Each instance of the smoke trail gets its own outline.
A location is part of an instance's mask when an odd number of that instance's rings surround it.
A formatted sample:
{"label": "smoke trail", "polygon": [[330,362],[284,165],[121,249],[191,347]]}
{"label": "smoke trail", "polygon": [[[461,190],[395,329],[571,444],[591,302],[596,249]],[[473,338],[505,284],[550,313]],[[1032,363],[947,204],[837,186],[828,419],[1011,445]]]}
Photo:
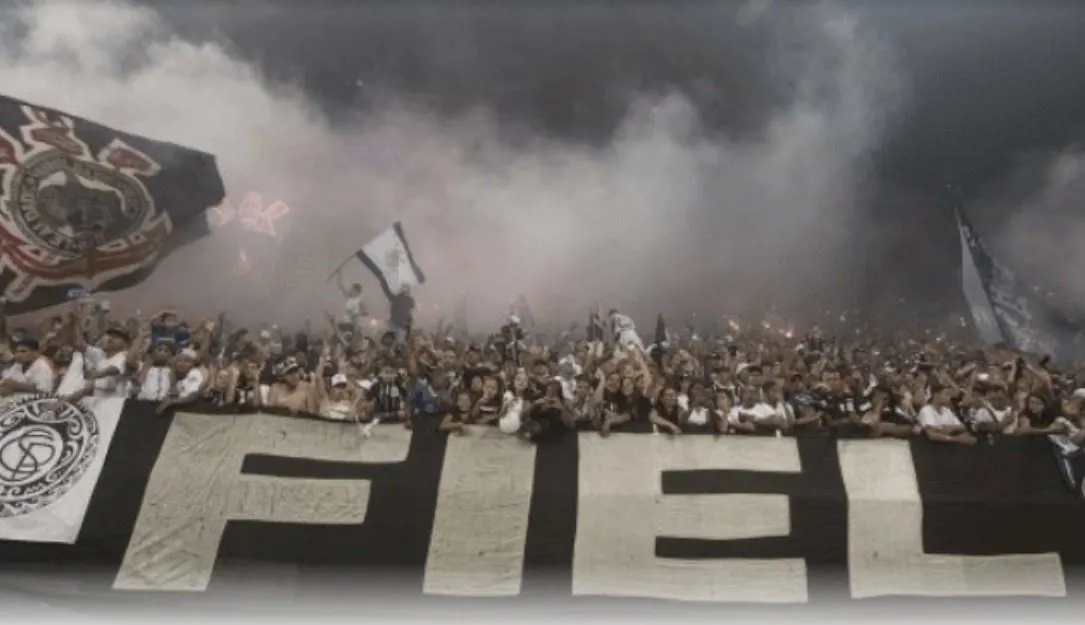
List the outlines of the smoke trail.
{"label": "smoke trail", "polygon": [[[616,134],[604,146],[589,146],[536,134],[513,144],[502,139],[494,116],[485,107],[457,116],[441,115],[405,97],[389,94],[369,115],[333,124],[295,87],[267,82],[257,70],[221,46],[179,38],[152,11],[117,2],[61,2],[50,0],[20,9],[1,41],[0,70],[7,93],[135,132],[216,153],[232,197],[255,188],[294,207],[288,235],[258,262],[271,276],[254,288],[230,272],[237,257],[237,235],[221,233],[170,256],[153,279],[113,300],[167,303],[211,315],[224,308],[237,319],[294,322],[336,305],[337,292],[324,281],[327,273],[369,236],[396,220],[402,220],[430,280],[416,295],[424,304],[423,317],[436,315],[429,305],[451,308],[464,290],[470,293],[472,323],[496,319],[519,292],[529,295],[542,317],[579,318],[588,302],[617,305],[647,319],[661,309],[681,315],[695,310],[806,306],[813,299],[848,293],[847,265],[854,259],[852,232],[868,227],[861,218],[867,161],[900,94],[899,83],[885,49],[850,16],[828,5],[798,10],[765,31],[776,38],[770,78],[789,95],[758,131],[735,138],[707,132],[692,101],[676,91],[634,97]],[[350,275],[376,291],[359,266]]]}

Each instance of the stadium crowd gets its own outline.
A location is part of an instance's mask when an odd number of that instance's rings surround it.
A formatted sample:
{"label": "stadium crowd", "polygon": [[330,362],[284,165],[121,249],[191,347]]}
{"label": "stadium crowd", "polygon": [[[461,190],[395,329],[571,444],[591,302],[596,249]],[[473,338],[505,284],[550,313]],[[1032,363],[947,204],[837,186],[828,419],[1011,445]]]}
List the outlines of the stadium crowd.
{"label": "stadium crowd", "polygon": [[[702,337],[691,329],[667,333],[660,317],[654,343],[643,342],[630,319],[614,309],[605,318],[594,314],[586,332],[573,327],[554,335],[534,331],[525,305],[518,307],[501,328],[489,336],[468,337],[442,324],[431,332],[412,328],[413,298],[405,287],[388,323],[367,316],[360,286],[342,286],[345,304],[341,315],[326,314],[326,325],[290,333],[271,325],[254,332],[228,328],[224,316],[188,324],[168,309],[144,319],[113,319],[107,305],[76,301],[66,315],[44,320],[37,329],[3,329],[10,339],[0,350],[3,370],[0,395],[51,394],[72,401],[93,396],[122,396],[157,403],[159,414],[180,408],[237,411],[275,410],[358,423],[367,436],[377,423],[436,428],[454,435],[470,435],[469,425],[488,425],[535,443],[575,430],[594,430],[601,436],[623,431],[655,431],[662,434],[707,433],[718,435],[811,435],[853,437],[925,437],[944,444],[973,445],[1002,436],[1049,436],[1064,453],[1078,453],[1085,440],[1085,370],[1059,370],[1043,355],[1019,353],[1003,345],[985,346],[954,338],[857,332],[833,339],[814,326],[801,333],[764,322],[745,325],[722,319]],[[79,387],[60,389],[61,380],[73,368],[83,373]]]}

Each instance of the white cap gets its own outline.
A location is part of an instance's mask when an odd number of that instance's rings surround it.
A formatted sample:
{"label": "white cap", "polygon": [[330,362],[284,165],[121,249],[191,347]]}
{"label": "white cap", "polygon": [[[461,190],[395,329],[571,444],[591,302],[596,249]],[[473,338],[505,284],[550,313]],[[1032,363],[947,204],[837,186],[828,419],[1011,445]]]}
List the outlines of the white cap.
{"label": "white cap", "polygon": [[1076,398],[1085,398],[1085,388],[1078,388],[1073,392],[1073,396]]}
{"label": "white cap", "polygon": [[508,319],[510,323],[518,325],[520,321],[519,317],[515,315],[510,315]]}
{"label": "white cap", "polygon": [[344,386],[348,384],[348,379],[346,375],[340,373],[332,376],[331,381],[331,386],[334,387],[340,386]]}

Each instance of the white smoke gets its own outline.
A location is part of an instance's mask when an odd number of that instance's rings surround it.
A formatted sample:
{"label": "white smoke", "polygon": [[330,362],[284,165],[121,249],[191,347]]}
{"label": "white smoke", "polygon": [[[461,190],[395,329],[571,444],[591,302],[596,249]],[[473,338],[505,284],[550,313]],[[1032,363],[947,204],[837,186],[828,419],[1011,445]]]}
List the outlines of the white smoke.
{"label": "white smoke", "polygon": [[[514,145],[501,141],[493,117],[484,109],[450,119],[402,98],[390,97],[370,116],[348,124],[331,124],[297,88],[267,82],[256,69],[217,45],[187,41],[170,32],[154,12],[118,2],[41,1],[16,12],[0,38],[0,68],[4,93],[129,131],[215,153],[232,199],[259,189],[267,200],[284,199],[293,209],[288,235],[265,260],[272,276],[252,283],[231,275],[239,240],[222,232],[171,255],[150,281],[112,298],[132,308],[171,304],[197,315],[226,311],[236,318],[294,323],[337,306],[338,294],[326,275],[374,233],[400,220],[430,281],[416,291],[424,321],[453,306],[461,292],[469,292],[472,321],[496,319],[519,292],[529,295],[538,316],[580,319],[591,302],[622,307],[646,318],[653,313],[802,304],[821,294],[846,292],[853,231],[861,230],[867,160],[898,97],[900,84],[883,47],[850,16],[828,5],[803,11],[799,28],[778,29],[774,77],[793,95],[753,138],[734,139],[706,133],[692,104],[680,92],[635,98],[617,135],[601,149],[538,136]],[[372,304],[381,304],[375,284],[355,262],[348,277],[365,283]]]}
{"label": "white smoke", "polygon": [[1085,216],[1081,213],[1085,194],[1085,152],[1078,148],[1071,148],[1045,160],[1037,182],[1034,164],[1023,165],[1018,175],[1010,177],[1022,185],[1028,185],[1032,190],[1023,196],[1010,190],[984,205],[984,209],[1010,214],[993,234],[992,239],[1000,261],[1021,276],[1024,281],[1052,296],[1052,302],[1065,312],[1079,314],[1085,311],[1085,279],[1080,268],[1085,265]]}

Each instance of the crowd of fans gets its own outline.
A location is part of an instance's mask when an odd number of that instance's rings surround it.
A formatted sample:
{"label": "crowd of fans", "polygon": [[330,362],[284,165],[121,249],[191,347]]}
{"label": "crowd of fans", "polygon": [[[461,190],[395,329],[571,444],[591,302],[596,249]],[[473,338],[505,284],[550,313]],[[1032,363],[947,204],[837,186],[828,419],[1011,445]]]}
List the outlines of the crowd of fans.
{"label": "crowd of fans", "polygon": [[[412,298],[405,288],[392,322],[378,322],[367,316],[359,285],[342,288],[346,301],[341,315],[326,314],[326,326],[289,334],[272,325],[254,332],[227,329],[223,317],[187,324],[167,309],[147,319],[111,319],[108,307],[77,301],[67,315],[46,320],[38,329],[15,329],[0,354],[3,369],[0,396],[41,393],[75,401],[88,396],[122,396],[157,403],[160,414],[177,408],[249,411],[271,409],[361,424],[367,435],[377,423],[433,428],[455,435],[471,435],[469,425],[492,426],[509,435],[538,443],[574,430],[592,430],[603,436],[622,431],[651,431],[674,436],[690,433],[725,435],[822,435],[848,437],[924,437],[942,444],[967,445],[994,441],[999,436],[1048,436],[1066,453],[1077,453],[1085,438],[1085,370],[1059,370],[1046,357],[927,335],[920,338],[864,332],[833,339],[814,326],[802,332],[784,331],[765,322],[744,327],[730,319],[699,336],[690,329],[643,342],[629,319],[615,310],[584,331],[572,328],[552,336],[536,332],[515,313],[491,336],[467,337],[446,326],[425,332],[411,327]],[[60,389],[60,379],[73,368],[83,371],[79,387]]]}

